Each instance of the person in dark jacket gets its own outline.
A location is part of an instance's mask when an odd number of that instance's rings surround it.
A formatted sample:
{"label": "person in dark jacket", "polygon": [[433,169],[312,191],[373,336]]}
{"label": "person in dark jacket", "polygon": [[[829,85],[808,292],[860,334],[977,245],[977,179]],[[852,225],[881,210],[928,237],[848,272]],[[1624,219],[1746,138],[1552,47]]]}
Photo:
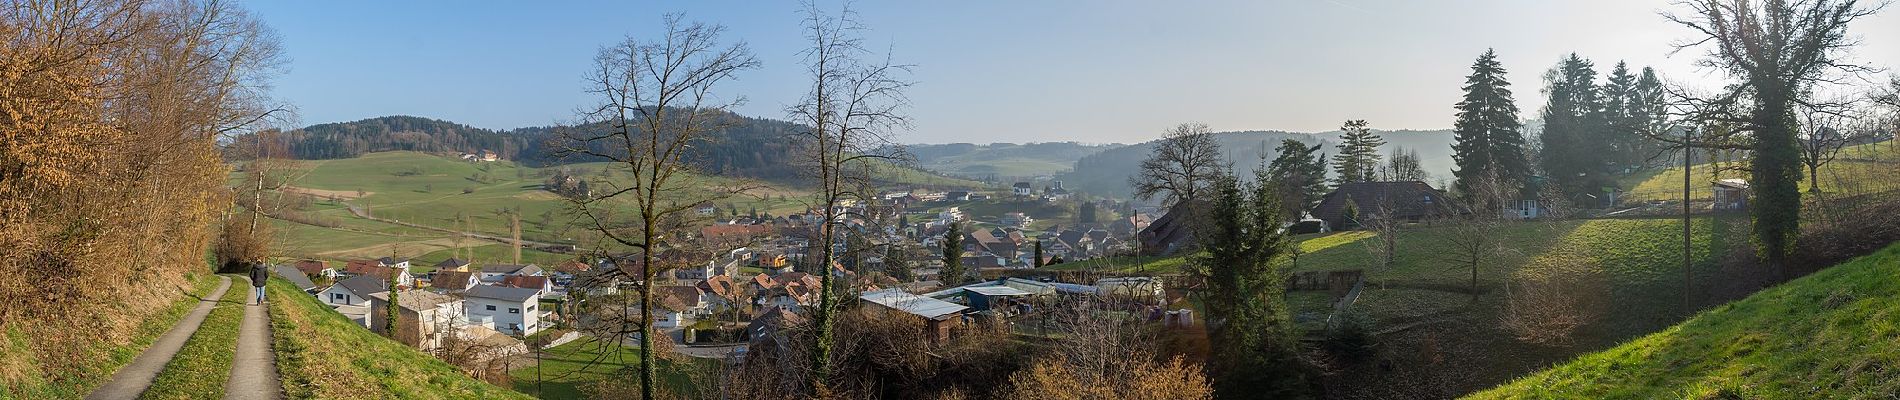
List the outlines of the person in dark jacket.
{"label": "person in dark jacket", "polygon": [[268,278],[267,268],[264,263],[254,263],[249,277],[254,288],[255,296],[255,304],[262,304],[265,299],[265,285]]}

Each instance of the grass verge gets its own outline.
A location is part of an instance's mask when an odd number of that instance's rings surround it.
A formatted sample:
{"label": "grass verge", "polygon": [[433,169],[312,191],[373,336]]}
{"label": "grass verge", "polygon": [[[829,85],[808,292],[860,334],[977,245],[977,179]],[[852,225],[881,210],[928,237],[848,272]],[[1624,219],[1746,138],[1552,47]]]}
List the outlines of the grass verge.
{"label": "grass verge", "polygon": [[420,351],[371,332],[282,280],[273,278],[268,285],[275,348],[279,370],[287,395],[294,399],[369,399],[392,398],[415,399],[527,399],[526,395],[495,386],[463,375],[459,369]]}
{"label": "grass verge", "polygon": [[220,399],[224,397],[226,383],[233,360],[238,334],[247,296],[250,292],[247,281],[240,277],[231,276],[231,285],[183,346],[166,365],[147,390],[140,395],[140,399]]}
{"label": "grass verge", "polygon": [[1900,391],[1900,329],[1900,278],[1900,244],[1758,293],[1747,298],[1709,310],[1685,322],[1601,352],[1584,355],[1575,360],[1472,396],[1481,399],[1500,398],[1885,398]]}
{"label": "grass verge", "polygon": [[65,371],[47,371],[39,363],[29,331],[18,326],[7,327],[0,341],[0,399],[79,399],[104,383],[118,370],[133,360],[195,307],[199,298],[209,295],[216,288],[218,280],[211,274],[194,274],[186,278],[191,285],[188,294],[183,293],[164,309],[140,322],[130,341],[123,343],[100,343],[63,356],[80,359],[78,368]]}

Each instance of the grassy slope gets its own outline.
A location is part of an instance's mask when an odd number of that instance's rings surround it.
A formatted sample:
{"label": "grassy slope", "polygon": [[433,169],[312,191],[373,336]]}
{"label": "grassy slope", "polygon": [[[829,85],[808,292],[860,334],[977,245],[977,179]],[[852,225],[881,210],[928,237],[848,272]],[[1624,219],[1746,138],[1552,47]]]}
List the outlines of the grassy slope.
{"label": "grassy slope", "polygon": [[1900,248],[1895,246],[1761,292],[1747,298],[1711,310],[1673,327],[1472,396],[1482,398],[1873,398],[1900,392],[1900,315]]}
{"label": "grassy slope", "polygon": [[[283,234],[279,244],[291,256],[337,260],[394,255],[423,258],[429,264],[448,257],[456,244],[447,233],[357,218],[348,211],[348,203],[368,208],[377,217],[441,228],[456,228],[458,217],[466,218],[473,230],[506,237],[510,221],[496,212],[506,208],[520,208],[524,239],[549,242],[575,242],[585,230],[564,227],[573,218],[562,214],[568,202],[540,188],[547,175],[563,167],[596,178],[608,165],[604,163],[582,163],[562,167],[534,168],[509,162],[473,163],[416,152],[381,152],[350,159],[299,162],[302,172],[292,184],[302,188],[333,191],[345,199],[363,193],[361,198],[342,201],[318,200],[305,213],[341,223],[342,227],[331,228],[276,221]],[[716,203],[724,214],[733,209],[744,215],[754,210],[779,216],[803,210],[803,189],[778,185]],[[963,187],[982,185],[978,182],[934,176],[911,169],[887,168],[881,177],[893,183]],[[733,183],[727,178],[688,175],[680,182],[690,187]],[[552,262],[563,258],[557,255],[524,250],[524,261]],[[463,247],[499,245],[493,241],[467,239],[458,244]],[[477,256],[505,253],[500,247],[478,251]]]}
{"label": "grassy slope", "polygon": [[[1869,189],[1862,186],[1887,184],[1891,187],[1891,182],[1876,182],[1893,179],[1892,171],[1900,168],[1900,151],[1895,151],[1896,142],[1889,142],[1849,147],[1844,149],[1834,162],[1823,165],[1819,172],[1821,190],[1830,192],[1841,191],[1857,192]],[[1681,198],[1682,167],[1674,167],[1645,174],[1635,175],[1622,179],[1619,185],[1630,189],[1625,198],[1633,200],[1676,200]],[[1738,171],[1729,171],[1716,175],[1710,175],[1714,170],[1710,164],[1693,165],[1691,196],[1696,199],[1706,200],[1712,198],[1712,190],[1708,182],[1718,179],[1731,178],[1747,178],[1747,173]],[[1808,188],[1806,171],[1804,166],[1801,187],[1804,192]]]}
{"label": "grassy slope", "polygon": [[[515,390],[525,393],[532,393],[543,399],[584,399],[586,385],[608,379],[637,379],[637,372],[632,372],[639,364],[638,347],[628,347],[582,339],[548,349],[541,355],[540,364],[511,371],[510,376]],[[716,365],[716,361],[692,359],[693,365],[661,358],[656,370],[660,374],[656,377],[670,388],[676,388],[675,393],[696,393],[691,376],[686,369],[692,367],[705,368],[711,365]]]}
{"label": "grassy slope", "polygon": [[218,280],[210,274],[197,274],[187,278],[191,285],[190,295],[182,295],[165,309],[142,321],[130,342],[121,344],[101,343],[92,348],[92,352],[73,353],[64,356],[78,358],[83,370],[65,372],[55,376],[48,376],[37,363],[25,332],[12,328],[8,329],[0,339],[0,371],[8,371],[0,376],[0,399],[79,399],[106,381],[114,373],[141,353],[199,303],[198,298],[208,295],[216,288]]}
{"label": "grassy slope", "polygon": [[231,368],[246,300],[252,292],[246,280],[233,276],[231,286],[180,350],[166,365],[148,389],[140,395],[140,399],[220,399],[224,397],[226,378]]}
{"label": "grassy slope", "polygon": [[527,396],[468,377],[452,366],[417,350],[372,333],[279,279],[269,281],[270,308],[278,369],[290,398],[356,399],[365,398],[461,399],[468,398],[527,398]]}

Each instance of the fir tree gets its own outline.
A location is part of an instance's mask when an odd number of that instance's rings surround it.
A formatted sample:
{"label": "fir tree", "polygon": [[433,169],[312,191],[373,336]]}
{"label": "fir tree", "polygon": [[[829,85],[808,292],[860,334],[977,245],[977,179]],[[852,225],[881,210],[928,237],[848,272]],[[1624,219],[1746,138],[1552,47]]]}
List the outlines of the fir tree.
{"label": "fir tree", "polygon": [[946,286],[955,286],[964,282],[965,272],[961,261],[963,252],[962,241],[962,234],[960,224],[952,222],[944,235],[942,243],[942,254],[945,265],[940,271],[939,281]]}
{"label": "fir tree", "polygon": [[1282,217],[1293,219],[1300,217],[1302,213],[1315,207],[1327,192],[1325,177],[1327,167],[1326,156],[1320,152],[1323,146],[1319,142],[1309,146],[1297,140],[1285,139],[1276,150],[1278,154],[1267,166],[1269,178],[1279,190],[1282,207]]}
{"label": "fir tree", "polygon": [[1217,393],[1226,398],[1299,398],[1305,394],[1307,376],[1300,363],[1298,341],[1283,297],[1284,279],[1276,261],[1289,252],[1290,240],[1280,229],[1279,205],[1273,183],[1264,170],[1256,170],[1255,184],[1243,185],[1229,174],[1216,179],[1210,194],[1212,207],[1205,225],[1209,231],[1204,237],[1206,252],[1193,258],[1195,271],[1206,283],[1209,338],[1213,347],[1222,350],[1211,355],[1208,361],[1210,376]]}
{"label": "fir tree", "polygon": [[1565,192],[1575,194],[1593,193],[1597,187],[1611,183],[1603,167],[1606,155],[1611,153],[1607,113],[1605,113],[1600,88],[1595,84],[1596,74],[1593,63],[1572,53],[1562,59],[1546,76],[1548,101],[1542,115],[1545,124],[1542,136],[1542,147],[1539,158],[1544,171]]}
{"label": "fir tree", "polygon": [[1382,138],[1370,130],[1365,120],[1348,120],[1342,126],[1341,142],[1337,146],[1339,155],[1334,158],[1334,169],[1338,173],[1337,182],[1344,183],[1366,182],[1374,180],[1381,158],[1376,147],[1386,144]]}
{"label": "fir tree", "polygon": [[1473,65],[1464,87],[1465,97],[1455,106],[1458,111],[1454,129],[1454,153],[1456,186],[1459,193],[1468,193],[1473,180],[1490,172],[1510,182],[1521,182],[1529,175],[1530,169],[1524,153],[1524,139],[1521,133],[1517,107],[1505,76],[1506,71],[1497,60],[1494,51],[1488,49]]}

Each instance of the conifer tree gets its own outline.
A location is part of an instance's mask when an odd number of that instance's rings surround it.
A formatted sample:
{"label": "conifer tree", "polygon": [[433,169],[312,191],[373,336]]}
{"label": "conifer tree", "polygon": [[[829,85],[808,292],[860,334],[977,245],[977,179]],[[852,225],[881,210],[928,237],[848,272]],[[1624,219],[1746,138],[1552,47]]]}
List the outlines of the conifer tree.
{"label": "conifer tree", "polygon": [[1366,120],[1348,120],[1342,126],[1341,142],[1337,146],[1338,154],[1334,159],[1334,167],[1338,175],[1335,179],[1341,183],[1349,183],[1373,181],[1381,160],[1377,147],[1385,144],[1384,140],[1369,129]]}
{"label": "conifer tree", "polygon": [[964,280],[965,275],[964,268],[961,261],[963,253],[962,238],[963,234],[959,223],[953,222],[948,225],[948,229],[943,237],[942,246],[942,254],[945,265],[940,271],[939,281],[945,286],[953,286],[961,284]]}
{"label": "conifer tree", "polygon": [[1521,133],[1517,107],[1505,76],[1506,71],[1497,60],[1494,50],[1487,50],[1474,63],[1463,89],[1465,93],[1463,100],[1455,105],[1458,111],[1454,129],[1454,152],[1456,187],[1460,194],[1469,193],[1474,179],[1488,174],[1501,177],[1510,182],[1521,182],[1529,175],[1530,167],[1524,153],[1524,139]]}
{"label": "conifer tree", "polygon": [[1565,57],[1546,74],[1548,102],[1542,114],[1545,125],[1542,135],[1542,146],[1539,159],[1544,171],[1558,187],[1571,194],[1593,193],[1597,187],[1610,182],[1603,170],[1604,155],[1612,153],[1608,138],[1608,123],[1603,105],[1603,96],[1595,82],[1597,74],[1592,62],[1573,53]]}
{"label": "conifer tree", "polygon": [[1242,184],[1229,174],[1216,179],[1210,192],[1212,211],[1204,225],[1208,231],[1200,235],[1207,250],[1194,258],[1193,267],[1206,286],[1209,337],[1212,347],[1223,350],[1211,355],[1208,364],[1213,384],[1219,396],[1229,398],[1301,398],[1306,390],[1306,375],[1301,366],[1297,338],[1283,297],[1284,281],[1276,259],[1290,252],[1290,240],[1280,229],[1276,191],[1265,170],[1256,170],[1255,184]]}
{"label": "conifer tree", "polygon": [[1267,169],[1269,178],[1278,189],[1284,218],[1293,219],[1300,217],[1302,213],[1315,207],[1327,192],[1325,180],[1327,164],[1325,155],[1319,152],[1323,147],[1319,142],[1309,146],[1297,140],[1285,139],[1276,150],[1278,154],[1268,165]]}

